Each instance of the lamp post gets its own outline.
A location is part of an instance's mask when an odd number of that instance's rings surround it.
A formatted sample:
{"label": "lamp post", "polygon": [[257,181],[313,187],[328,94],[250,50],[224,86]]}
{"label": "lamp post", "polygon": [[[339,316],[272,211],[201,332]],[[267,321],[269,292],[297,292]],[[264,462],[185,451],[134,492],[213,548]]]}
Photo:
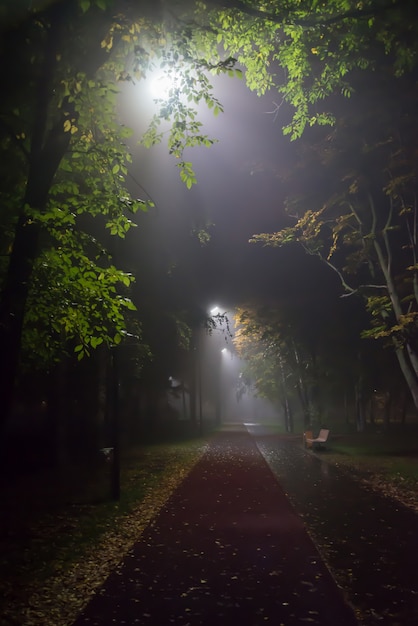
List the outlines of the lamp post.
{"label": "lamp post", "polygon": [[222,416],[222,384],[224,372],[223,363],[225,355],[228,349],[224,348],[219,351],[220,357],[219,362],[219,366],[217,370],[216,387],[216,397],[215,418],[215,422],[217,427],[221,426]]}
{"label": "lamp post", "polygon": [[222,396],[223,386],[222,388],[223,377],[225,373],[223,363],[225,356],[228,351],[226,347],[221,348],[223,343],[224,347],[225,343],[222,341],[222,337],[226,341],[228,336],[232,336],[230,332],[228,315],[226,311],[222,312],[219,306],[214,306],[210,311],[212,317],[217,319],[213,319],[213,327],[217,332],[217,338],[215,343],[216,357],[215,390],[215,425],[219,427],[222,420]]}
{"label": "lamp post", "polygon": [[[213,349],[205,350],[205,373],[212,362],[214,358],[219,359],[218,355],[224,352],[219,344],[219,338],[212,345],[212,342],[207,343],[203,341],[205,329],[211,331],[216,330],[224,334],[229,331],[226,313],[221,313],[220,307],[216,306],[210,309],[205,318],[205,323],[202,324],[204,318],[201,318],[194,328],[193,335],[193,376],[194,384],[192,385],[191,400],[191,413],[198,423],[198,431],[201,436],[203,432],[203,363],[202,359],[203,353],[203,348],[217,347],[215,355]],[[221,390],[222,374],[223,370],[222,363],[216,362],[216,369],[214,374],[212,370],[209,378],[208,388],[215,399],[215,423],[217,427],[221,422]]]}
{"label": "lamp post", "polygon": [[112,488],[112,499],[116,501],[120,501],[120,453],[119,430],[119,379],[117,347],[115,345],[111,350],[111,433],[113,453],[112,466],[112,478],[111,482]]}
{"label": "lamp post", "polygon": [[190,397],[190,418],[194,429],[197,426],[199,434],[202,434],[203,429],[202,402],[202,379],[201,356],[201,340],[200,336],[201,330],[199,326],[197,326],[193,329],[191,351],[191,374]]}
{"label": "lamp post", "polygon": [[203,425],[202,402],[202,375],[201,352],[201,337],[198,337],[197,360],[197,370],[198,386],[199,408],[199,434],[203,436]]}

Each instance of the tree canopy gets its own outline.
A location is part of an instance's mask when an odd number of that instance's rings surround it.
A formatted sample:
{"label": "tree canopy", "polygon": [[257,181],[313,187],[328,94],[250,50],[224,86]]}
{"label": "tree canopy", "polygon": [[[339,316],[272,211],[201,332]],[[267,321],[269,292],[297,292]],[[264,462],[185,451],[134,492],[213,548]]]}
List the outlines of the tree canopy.
{"label": "tree canopy", "polygon": [[[279,91],[278,109],[284,101],[294,108],[293,118],[283,130],[293,138],[300,137],[307,126],[328,124],[335,120],[336,113],[330,104],[330,98],[341,94],[347,98],[353,93],[352,74],[361,71],[376,71],[383,63],[390,72],[399,77],[410,71],[416,64],[417,29],[414,3],[409,0],[371,0],[360,3],[349,0],[334,0],[323,2],[312,0],[281,3],[267,1],[260,3],[241,1],[220,2],[214,1],[197,3],[198,17],[206,26],[206,40],[213,50],[219,46],[243,65],[248,86],[260,95],[270,89]],[[201,16],[206,14],[206,23]]]}
{"label": "tree canopy", "polygon": [[394,349],[416,405],[418,400],[416,344],[417,326],[417,268],[416,189],[417,171],[416,132],[416,79],[383,74],[368,76],[367,84],[357,79],[358,91],[351,100],[350,107],[339,107],[339,117],[332,130],[313,140],[300,159],[297,182],[288,186],[287,211],[293,224],[275,233],[255,235],[253,241],[275,246],[297,243],[309,254],[318,257],[338,276],[345,296],[358,294],[363,298],[373,325],[362,335],[382,340]]}
{"label": "tree canopy", "polygon": [[[122,2],[118,0],[65,0],[30,6],[22,13],[4,4],[0,73],[3,95],[0,107],[0,151],[9,166],[1,175],[3,279],[0,307],[2,397],[9,397],[21,352],[22,337],[31,351],[53,359],[70,346],[80,357],[104,342],[114,346],[129,331],[126,314],[135,309],[128,292],[133,276],[116,268],[112,260],[113,238],[123,237],[134,224],[134,212],[150,207],[150,202],[132,196],[127,190],[127,175],[133,166],[128,141],[129,131],[118,122],[116,100],[120,82],[141,80],[158,68],[174,79],[166,97],[157,101],[158,110],[143,140],[147,146],[161,141],[166,134],[160,122],[169,122],[167,146],[187,187],[197,182],[187,150],[194,146],[210,146],[213,140],[203,132],[197,108],[203,102],[216,114],[222,111],[222,103],[214,96],[210,81],[211,73],[244,74],[248,87],[260,94],[273,89],[278,91],[277,111],[286,102],[295,111],[283,130],[293,138],[301,137],[307,127],[334,123],[339,114],[335,103],[354,94],[356,74],[366,72],[387,74],[400,83],[416,66],[417,27],[413,0],[355,2],[348,0],[289,2],[285,3],[240,1]],[[405,184],[401,175],[391,197]]]}

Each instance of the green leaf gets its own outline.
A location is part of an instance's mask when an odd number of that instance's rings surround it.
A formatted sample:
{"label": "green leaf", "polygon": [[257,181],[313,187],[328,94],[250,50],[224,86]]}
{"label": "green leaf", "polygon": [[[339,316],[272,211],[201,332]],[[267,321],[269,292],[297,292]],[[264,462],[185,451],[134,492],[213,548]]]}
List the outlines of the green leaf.
{"label": "green leaf", "polygon": [[92,337],[91,340],[91,344],[92,348],[96,348],[103,343],[104,340],[103,337]]}
{"label": "green leaf", "polygon": [[61,169],[68,172],[72,172],[73,170],[72,166],[71,165],[67,160],[63,160],[61,164]]}
{"label": "green leaf", "polygon": [[81,8],[83,13],[86,13],[89,9],[91,4],[90,0],[79,0],[80,9]]}
{"label": "green leaf", "polygon": [[129,299],[125,299],[124,301],[124,305],[128,310],[135,311],[137,310],[137,308],[133,302]]}

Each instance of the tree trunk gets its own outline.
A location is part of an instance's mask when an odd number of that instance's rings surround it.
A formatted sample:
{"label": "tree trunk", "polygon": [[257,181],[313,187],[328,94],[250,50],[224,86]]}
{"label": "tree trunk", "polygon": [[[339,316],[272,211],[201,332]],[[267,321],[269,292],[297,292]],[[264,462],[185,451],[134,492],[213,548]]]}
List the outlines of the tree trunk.
{"label": "tree trunk", "polygon": [[311,408],[308,391],[303,374],[303,368],[300,360],[298,351],[295,345],[291,348],[293,349],[294,357],[296,365],[296,387],[304,415],[304,425],[305,429],[311,426],[312,417]]}
{"label": "tree trunk", "polygon": [[364,411],[363,400],[363,388],[362,390],[363,385],[362,378],[359,378],[355,387],[355,393],[356,415],[356,420],[357,432],[364,432],[366,423]]}
{"label": "tree trunk", "polygon": [[0,421],[0,428],[11,411],[16,376],[19,361],[22,331],[26,303],[35,259],[38,249],[40,229],[39,224],[31,222],[25,212],[26,205],[41,211],[45,209],[52,180],[67,149],[70,140],[69,133],[64,133],[62,116],[47,134],[48,118],[48,106],[51,96],[53,76],[55,70],[63,16],[59,5],[51,7],[49,29],[45,39],[42,62],[39,68],[40,73],[35,92],[29,160],[29,168],[25,193],[22,204],[22,209],[16,227],[14,240],[7,273],[1,294],[0,309],[0,404],[1,408]]}
{"label": "tree trunk", "polygon": [[348,391],[346,387],[344,390],[343,400],[344,412],[345,424],[348,426],[350,423],[349,405],[348,398]]}
{"label": "tree trunk", "polygon": [[97,446],[99,449],[104,447],[107,445],[109,436],[106,430],[109,430],[106,423],[107,419],[108,395],[109,397],[108,386],[109,379],[108,372],[108,352],[106,346],[102,345],[97,351],[97,405],[95,425],[95,430],[97,434]]}
{"label": "tree trunk", "polygon": [[[416,352],[408,341],[403,348],[396,349],[396,354],[403,374],[410,390],[415,405],[418,410],[418,357]],[[381,269],[383,273],[388,290],[388,293],[396,320],[400,323],[403,313],[401,300],[396,288],[396,286],[391,274],[389,263],[385,260],[383,252],[380,245],[375,238],[374,246]],[[407,359],[405,352],[409,355]]]}
{"label": "tree trunk", "polygon": [[187,411],[186,394],[184,382],[182,380],[181,385],[182,407],[183,417],[183,419],[187,419]]}
{"label": "tree trunk", "polygon": [[[38,67],[40,75],[35,89],[28,177],[21,213],[16,227],[14,241],[0,302],[0,430],[9,415],[12,407],[14,389],[19,360],[24,316],[34,263],[38,251],[40,228],[38,224],[30,222],[25,212],[25,205],[41,211],[46,208],[49,192],[55,175],[70,143],[71,133],[64,131],[64,114],[62,110],[51,111],[57,120],[50,130],[51,119],[49,119],[55,69],[58,62],[61,37],[70,37],[70,30],[66,30],[66,25],[76,18],[77,7],[71,3],[54,3],[47,8],[45,13],[49,26],[45,41],[42,64]],[[101,47],[101,42],[113,22],[113,12],[96,9],[82,19],[90,19],[90,23],[85,27],[86,44],[85,54],[74,70],[92,77],[109,57],[107,50]],[[121,35],[118,33],[114,40],[114,48]]]}
{"label": "tree trunk", "polygon": [[408,407],[408,400],[409,396],[406,392],[402,392],[400,398],[399,403],[400,401],[400,422],[403,428],[405,426]]}
{"label": "tree trunk", "polygon": [[[0,404],[1,408],[0,423],[1,428],[11,411],[16,376],[19,363],[23,325],[26,305],[34,263],[38,249],[40,230],[39,224],[30,222],[23,211],[16,226],[14,241],[5,282],[1,293],[0,310]],[[59,164],[65,151],[64,145],[60,151],[57,146],[55,158],[43,160],[33,168],[28,184],[24,203],[38,209],[44,209],[53,175]],[[65,147],[69,142],[65,136]],[[39,174],[43,168],[43,175]],[[45,173],[49,169],[49,176]]]}
{"label": "tree trunk", "polygon": [[418,410],[418,381],[414,371],[409,362],[404,348],[397,348],[395,352],[402,372],[411,394],[415,406]]}
{"label": "tree trunk", "polygon": [[68,396],[67,381],[68,369],[67,367],[68,363],[64,360],[56,365],[49,374],[48,406],[48,421],[51,438],[51,455],[53,467],[62,468],[68,465],[71,460],[71,455],[69,437],[69,427],[71,410]]}
{"label": "tree trunk", "polygon": [[280,386],[283,397],[283,403],[285,418],[285,426],[286,432],[293,433],[294,427],[292,410],[291,409],[288,396],[287,385],[284,367],[283,359],[279,356],[280,374]]}
{"label": "tree trunk", "polygon": [[199,348],[199,344],[198,331],[194,330],[192,339],[190,355],[191,355],[190,362],[190,421],[193,426],[196,426],[197,422],[198,379],[199,362],[200,356],[198,352]]}
{"label": "tree trunk", "polygon": [[117,348],[113,347],[111,354],[111,368],[110,395],[111,436],[112,458],[111,490],[112,494],[112,499],[116,501],[120,500],[121,489],[120,480],[120,435],[119,412],[119,378],[118,357]]}
{"label": "tree trunk", "polygon": [[385,398],[384,413],[384,430],[386,431],[389,429],[390,425],[390,420],[392,404],[392,397],[390,393],[388,393]]}
{"label": "tree trunk", "polygon": [[287,396],[286,396],[285,400],[286,432],[291,433],[295,432],[294,431],[294,423],[292,409]]}

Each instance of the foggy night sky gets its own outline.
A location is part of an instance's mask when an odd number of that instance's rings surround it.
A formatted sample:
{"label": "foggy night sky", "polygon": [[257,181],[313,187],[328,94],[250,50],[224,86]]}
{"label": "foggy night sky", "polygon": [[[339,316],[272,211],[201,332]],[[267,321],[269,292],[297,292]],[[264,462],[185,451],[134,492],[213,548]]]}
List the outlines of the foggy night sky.
{"label": "foggy night sky", "polygon": [[[209,148],[196,148],[187,150],[186,159],[192,161],[198,181],[189,191],[180,180],[175,158],[169,156],[165,143],[150,149],[134,147],[134,161],[131,171],[133,177],[144,189],[139,188],[131,178],[130,185],[134,195],[144,197],[145,190],[157,206],[148,214],[139,216],[140,228],[133,230],[126,243],[135,266],[136,250],[147,248],[149,256],[138,261],[139,273],[144,264],[147,272],[152,264],[171,264],[183,267],[184,289],[194,292],[205,308],[214,303],[227,308],[253,300],[268,300],[285,297],[307,290],[329,289],[330,285],[336,286],[335,276],[316,259],[306,256],[300,248],[273,249],[247,243],[252,234],[278,230],[285,224],[283,206],[284,192],[279,175],[291,167],[295,145],[282,135],[282,126],[290,120],[283,107],[277,116],[271,113],[280,96],[274,92],[260,98],[246,87],[244,81],[223,76],[211,80],[215,87],[215,96],[224,104],[225,112],[216,117],[203,107],[204,132],[219,142]],[[152,98],[144,85],[127,85],[121,97],[123,121],[135,130],[135,137],[146,127],[153,109]],[[210,242],[202,247],[190,233],[194,226],[201,227],[206,222],[213,223]]]}

